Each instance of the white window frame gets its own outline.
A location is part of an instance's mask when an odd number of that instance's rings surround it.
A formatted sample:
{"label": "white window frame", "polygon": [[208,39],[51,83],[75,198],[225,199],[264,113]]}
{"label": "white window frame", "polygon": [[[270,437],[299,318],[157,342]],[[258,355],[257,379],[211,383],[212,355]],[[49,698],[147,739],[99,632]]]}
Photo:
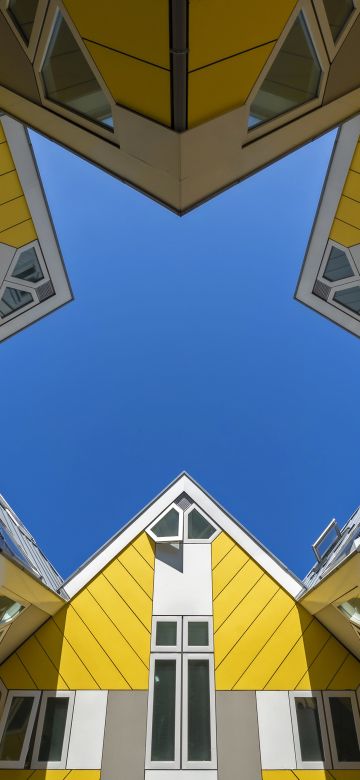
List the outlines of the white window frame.
{"label": "white window frame", "polygon": [[[203,543],[212,543],[219,534],[220,530],[218,526],[214,524],[213,520],[199,507],[195,504],[193,504],[185,510],[184,515],[184,541],[192,544]],[[195,508],[214,529],[212,536],[207,539],[199,539],[189,538],[188,533],[188,518],[190,513]]]}
{"label": "white window frame", "polygon": [[[210,616],[200,616],[195,615],[191,616],[184,616],[183,621],[183,651],[193,654],[196,653],[212,653],[214,648],[213,635],[213,618]],[[188,642],[188,625],[192,622],[207,622],[208,628],[209,641],[208,645],[203,646],[189,645]]]}
{"label": "white window frame", "polygon": [[323,692],[325,710],[328,728],[329,738],[333,764],[333,768],[338,769],[358,769],[360,766],[360,762],[343,762],[339,761],[337,753],[335,736],[330,706],[330,698],[348,697],[352,702],[352,707],[356,732],[360,750],[360,719],[356,694],[355,691],[351,691],[347,690],[343,691],[333,691],[329,690]]}
{"label": "white window frame", "polygon": [[[214,675],[214,658],[212,654],[208,653],[183,653],[183,689],[182,712],[182,769],[217,769],[216,740],[215,692]],[[210,761],[189,761],[187,757],[188,743],[188,664],[190,660],[198,660],[205,659],[209,661],[209,684],[210,706],[210,725],[211,751],[212,757]]]}
{"label": "white window frame", "polygon": [[358,0],[353,0],[354,9],[345,23],[345,24],[336,41],[334,41],[332,35],[326,11],[324,5],[323,0],[314,0],[314,5],[326,46],[331,62],[333,60],[348,34],[356,19],[359,13],[359,4]]}
{"label": "white window frame", "polygon": [[[181,652],[182,644],[182,620],[181,616],[168,616],[161,615],[152,617],[152,623],[151,646],[151,651],[154,652],[163,654],[164,653]],[[172,622],[177,624],[177,641],[175,645],[156,645],[156,631],[158,622]]]}
{"label": "white window frame", "polygon": [[19,760],[15,761],[0,760],[0,769],[20,769],[24,767],[25,762],[27,755],[36,715],[41,694],[41,691],[23,690],[11,690],[8,694],[3,712],[0,721],[0,744],[3,737],[8,716],[13,699],[17,697],[29,698],[33,698],[33,703],[26,729],[23,746]]}
{"label": "white window frame", "polygon": [[[146,530],[147,534],[158,544],[174,542],[183,541],[184,516],[184,512],[177,504],[173,503],[155,519]],[[165,537],[159,537],[151,530],[162,518],[168,514],[171,509],[175,509],[179,516],[179,531],[177,535]]]}
{"label": "white window frame", "polygon": [[[331,768],[331,757],[329,743],[327,733],[324,705],[322,700],[321,691],[306,691],[298,690],[296,691],[289,691],[290,707],[293,730],[297,768],[306,769],[327,769]],[[296,698],[315,698],[317,702],[318,713],[320,726],[320,730],[324,755],[324,761],[305,761],[302,759],[297,716],[296,707]]]}
{"label": "white window frame", "polygon": [[[146,748],[145,769],[180,769],[180,730],[181,708],[181,653],[153,653],[150,658],[149,690],[148,703],[147,726]],[[173,761],[151,761],[152,733],[153,707],[154,699],[154,680],[155,662],[158,660],[175,660],[176,670],[175,699],[175,753]]]}
{"label": "white window frame", "polygon": [[[43,691],[35,737],[32,762],[32,767],[36,768],[61,769],[66,768],[66,764],[73,711],[75,696],[75,692],[67,690],[55,691]],[[69,699],[67,714],[64,733],[62,753],[60,761],[39,761],[38,758],[43,730],[47,703],[49,698],[65,698]]]}
{"label": "white window frame", "polygon": [[9,9],[10,0],[0,0],[0,8],[13,32],[29,59],[33,61],[35,53],[47,6],[47,0],[38,0],[38,4],[35,15],[33,26],[28,44],[20,31]]}

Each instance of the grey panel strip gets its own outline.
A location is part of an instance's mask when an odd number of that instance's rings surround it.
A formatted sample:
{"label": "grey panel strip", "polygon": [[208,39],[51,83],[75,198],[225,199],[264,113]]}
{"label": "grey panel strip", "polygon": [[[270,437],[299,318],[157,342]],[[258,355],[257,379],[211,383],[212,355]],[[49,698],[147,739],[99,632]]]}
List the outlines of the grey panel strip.
{"label": "grey panel strip", "polygon": [[254,691],[217,691],[216,697],[217,736],[218,752],[218,780],[233,780],[237,778],[243,778],[247,780],[261,780],[261,763],[256,700],[256,695]]}
{"label": "grey panel strip", "polygon": [[170,0],[170,40],[171,62],[172,116],[172,125],[173,129],[179,132],[186,130],[187,126],[187,79],[188,57],[188,0]]}

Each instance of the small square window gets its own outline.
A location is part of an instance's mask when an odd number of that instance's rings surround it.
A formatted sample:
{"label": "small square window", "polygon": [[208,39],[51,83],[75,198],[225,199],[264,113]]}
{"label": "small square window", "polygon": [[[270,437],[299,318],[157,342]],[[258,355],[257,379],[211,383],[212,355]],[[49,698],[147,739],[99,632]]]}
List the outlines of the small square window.
{"label": "small square window", "polygon": [[213,629],[212,618],[207,616],[188,616],[184,618],[184,650],[194,652],[204,652],[213,651]]}
{"label": "small square window", "polygon": [[177,623],[173,621],[158,621],[156,625],[156,646],[176,646],[177,642]]}

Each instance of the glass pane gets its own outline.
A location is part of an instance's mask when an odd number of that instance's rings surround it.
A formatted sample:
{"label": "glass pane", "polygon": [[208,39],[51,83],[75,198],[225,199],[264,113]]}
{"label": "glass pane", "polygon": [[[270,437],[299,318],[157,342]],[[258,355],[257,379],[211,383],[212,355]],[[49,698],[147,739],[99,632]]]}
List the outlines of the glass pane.
{"label": "glass pane", "polygon": [[215,529],[195,508],[188,514],[188,537],[192,539],[208,539],[215,533]]}
{"label": "glass pane", "polygon": [[360,761],[360,753],[353,712],[351,698],[346,696],[339,697],[330,697],[330,706],[335,738],[337,753],[339,762],[351,762]]}
{"label": "glass pane", "polygon": [[211,761],[211,756],[210,702],[209,671],[209,661],[205,659],[188,660],[188,761]]}
{"label": "glass pane", "polygon": [[303,15],[300,13],[296,20],[257,94],[250,108],[249,127],[254,126],[278,116],[314,98],[318,93],[321,74],[321,70]]}
{"label": "glass pane", "polygon": [[334,42],[335,42],[341,32],[354,9],[354,5],[352,0],[324,0],[324,4]]}
{"label": "glass pane", "polygon": [[34,21],[38,3],[38,0],[10,0],[8,7],[9,12],[17,26],[25,41],[29,41]]}
{"label": "glass pane", "polygon": [[153,534],[160,538],[173,537],[179,537],[179,514],[173,507],[166,515],[153,526],[151,530]]}
{"label": "glass pane", "polygon": [[354,286],[349,288],[335,292],[333,300],[339,303],[346,308],[357,314],[360,314],[360,286]]}
{"label": "glass pane", "polygon": [[175,659],[159,659],[155,661],[154,680],[154,690],[153,711],[152,734],[151,757],[151,761],[173,761],[175,758],[175,710],[176,688],[176,664]]}
{"label": "glass pane", "polygon": [[24,606],[18,603],[13,601],[5,596],[0,596],[0,624],[6,623],[14,619],[24,608]]}
{"label": "glass pane", "polygon": [[33,697],[28,697],[14,696],[12,700],[3,735],[0,745],[0,761],[19,761],[20,759],[26,733],[26,731],[34,700]]}
{"label": "glass pane", "polygon": [[343,603],[338,606],[339,610],[349,618],[360,625],[360,598],[355,597]]}
{"label": "glass pane", "polygon": [[329,281],[333,282],[354,276],[351,266],[345,252],[335,247],[332,247],[323,276]]}
{"label": "glass pane", "polygon": [[177,642],[177,623],[172,621],[158,621],[156,625],[156,646],[175,646]]}
{"label": "glass pane", "polygon": [[33,302],[32,295],[28,292],[9,287],[6,287],[5,291],[0,301],[0,316],[3,318],[9,315],[27,305]]}
{"label": "glass pane", "polygon": [[112,126],[112,116],[110,106],[91,69],[80,49],[64,19],[59,12],[43,66],[42,72],[46,93],[48,98],[106,126]]}
{"label": "glass pane", "polygon": [[202,621],[188,621],[188,646],[208,646],[209,642],[209,629],[208,622]]}
{"label": "glass pane", "polygon": [[316,697],[296,697],[295,701],[299,736],[302,761],[323,761],[324,757],[322,741],[317,702]]}
{"label": "glass pane", "polygon": [[68,707],[69,699],[65,697],[57,698],[53,697],[49,697],[47,701],[42,735],[40,744],[38,760],[46,762],[49,761],[61,761],[64,736]]}
{"label": "glass pane", "polygon": [[44,278],[37,256],[35,249],[32,247],[22,252],[17,261],[14,269],[11,275],[16,278],[19,278],[34,283],[39,281]]}

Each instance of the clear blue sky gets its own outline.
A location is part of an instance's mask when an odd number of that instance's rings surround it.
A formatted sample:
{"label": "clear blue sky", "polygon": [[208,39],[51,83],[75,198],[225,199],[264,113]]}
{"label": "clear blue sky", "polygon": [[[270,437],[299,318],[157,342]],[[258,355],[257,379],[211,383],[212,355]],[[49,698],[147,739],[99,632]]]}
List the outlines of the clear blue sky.
{"label": "clear blue sky", "polygon": [[1,491],[63,575],[67,576],[184,468],[301,577],[312,564],[311,543],[333,515],[343,524],[360,501],[357,419],[360,368],[358,340],[292,299],[334,139],[330,133],[180,219],[152,201],[45,139],[32,135],[37,158],[76,301],[5,342],[0,348],[2,409]]}

